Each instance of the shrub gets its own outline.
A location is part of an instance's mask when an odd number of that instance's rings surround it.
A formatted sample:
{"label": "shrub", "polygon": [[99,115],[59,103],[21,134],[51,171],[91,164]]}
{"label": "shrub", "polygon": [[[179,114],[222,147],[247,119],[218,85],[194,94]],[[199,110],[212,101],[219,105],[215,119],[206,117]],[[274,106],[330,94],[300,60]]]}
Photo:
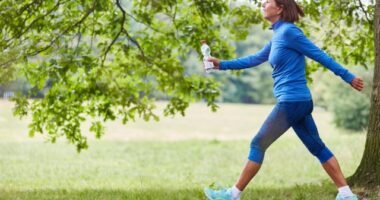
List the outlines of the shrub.
{"label": "shrub", "polygon": [[354,74],[362,78],[365,83],[365,89],[361,92],[356,91],[349,85],[329,72],[318,72],[314,78],[313,76],[313,82],[312,87],[314,99],[317,105],[327,108],[334,116],[334,122],[338,127],[354,131],[359,131],[367,128],[370,108],[370,96],[372,88],[373,69],[366,70],[361,68],[357,68],[353,70]]}

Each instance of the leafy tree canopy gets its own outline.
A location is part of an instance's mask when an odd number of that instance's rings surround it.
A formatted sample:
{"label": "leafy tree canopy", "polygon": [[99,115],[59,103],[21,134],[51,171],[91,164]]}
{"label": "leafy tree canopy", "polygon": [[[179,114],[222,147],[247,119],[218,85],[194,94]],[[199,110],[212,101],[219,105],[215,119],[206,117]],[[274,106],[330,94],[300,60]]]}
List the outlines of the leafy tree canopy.
{"label": "leafy tree canopy", "polygon": [[[52,142],[61,137],[65,137],[80,150],[88,146],[85,137],[81,134],[80,125],[90,115],[92,122],[90,129],[99,138],[104,134],[103,121],[119,119],[126,123],[139,117],[149,120],[158,118],[154,112],[155,100],[150,94],[155,91],[160,91],[171,97],[164,111],[165,115],[185,114],[186,109],[192,101],[204,100],[214,112],[217,108],[215,101],[219,94],[218,84],[214,79],[195,75],[185,75],[180,59],[188,54],[191,49],[199,52],[201,39],[206,39],[212,47],[214,56],[225,59],[234,57],[233,50],[226,40],[244,40],[248,34],[249,28],[254,24],[260,24],[266,29],[270,25],[262,19],[259,1],[195,0],[116,0],[112,1],[58,0],[1,0],[0,22],[1,32],[0,50],[1,81],[7,81],[22,73],[33,86],[43,89],[47,81],[51,87],[44,98],[28,101],[26,96],[15,97],[15,114],[21,117],[31,113],[30,135],[37,133],[45,133]],[[319,30],[325,32],[325,37],[320,38],[326,49],[341,62],[365,65],[374,59],[373,27],[374,5],[373,1],[349,0],[333,1],[323,0],[315,1],[304,0],[300,1],[308,17],[300,23],[307,35]]]}

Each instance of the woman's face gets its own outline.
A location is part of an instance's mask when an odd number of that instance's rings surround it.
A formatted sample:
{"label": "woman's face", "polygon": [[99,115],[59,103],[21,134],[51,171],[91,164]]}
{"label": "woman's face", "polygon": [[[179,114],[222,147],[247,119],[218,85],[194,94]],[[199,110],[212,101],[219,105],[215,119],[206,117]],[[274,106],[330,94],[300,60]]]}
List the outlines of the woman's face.
{"label": "woman's face", "polygon": [[283,10],[283,9],[276,4],[275,0],[263,0],[262,4],[263,8],[263,12],[264,18],[272,22],[274,22],[280,19],[280,15]]}

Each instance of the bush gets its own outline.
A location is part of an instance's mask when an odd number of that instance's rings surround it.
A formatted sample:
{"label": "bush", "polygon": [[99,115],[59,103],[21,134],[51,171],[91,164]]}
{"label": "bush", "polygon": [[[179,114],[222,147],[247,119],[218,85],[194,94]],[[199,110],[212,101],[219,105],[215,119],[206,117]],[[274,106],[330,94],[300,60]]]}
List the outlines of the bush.
{"label": "bush", "polygon": [[358,131],[367,128],[368,124],[368,120],[370,107],[370,97],[364,94],[360,94],[357,92],[352,90],[348,90],[342,86],[340,90],[336,86],[334,96],[333,94],[334,99],[331,103],[330,109],[334,114],[334,123],[339,127],[344,128],[349,130]]}
{"label": "bush", "polygon": [[370,108],[370,97],[372,86],[373,69],[366,70],[361,68],[359,69],[352,70],[357,76],[362,77],[365,83],[365,89],[361,93],[355,90],[339,78],[333,75],[329,72],[325,72],[321,73],[314,78],[314,82],[318,81],[321,83],[312,84],[314,97],[317,101],[316,104],[327,108],[334,116],[334,122],[338,127],[354,131],[359,131],[367,128]]}

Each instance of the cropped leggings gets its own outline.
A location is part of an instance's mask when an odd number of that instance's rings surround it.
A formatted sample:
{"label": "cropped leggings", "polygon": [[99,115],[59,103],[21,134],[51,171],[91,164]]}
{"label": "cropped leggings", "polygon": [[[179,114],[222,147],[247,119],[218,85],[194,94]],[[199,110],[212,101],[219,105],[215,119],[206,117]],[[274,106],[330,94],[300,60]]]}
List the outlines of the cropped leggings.
{"label": "cropped leggings", "polygon": [[297,135],[312,154],[318,158],[321,163],[323,163],[330,159],[333,155],[331,151],[324,144],[319,136],[317,128],[311,114],[313,110],[313,103],[311,99],[310,101],[282,102],[277,103],[270,114],[267,118],[257,134],[252,140],[248,159],[254,162],[261,164],[263,161],[266,149],[277,139],[291,127],[292,127]]}

